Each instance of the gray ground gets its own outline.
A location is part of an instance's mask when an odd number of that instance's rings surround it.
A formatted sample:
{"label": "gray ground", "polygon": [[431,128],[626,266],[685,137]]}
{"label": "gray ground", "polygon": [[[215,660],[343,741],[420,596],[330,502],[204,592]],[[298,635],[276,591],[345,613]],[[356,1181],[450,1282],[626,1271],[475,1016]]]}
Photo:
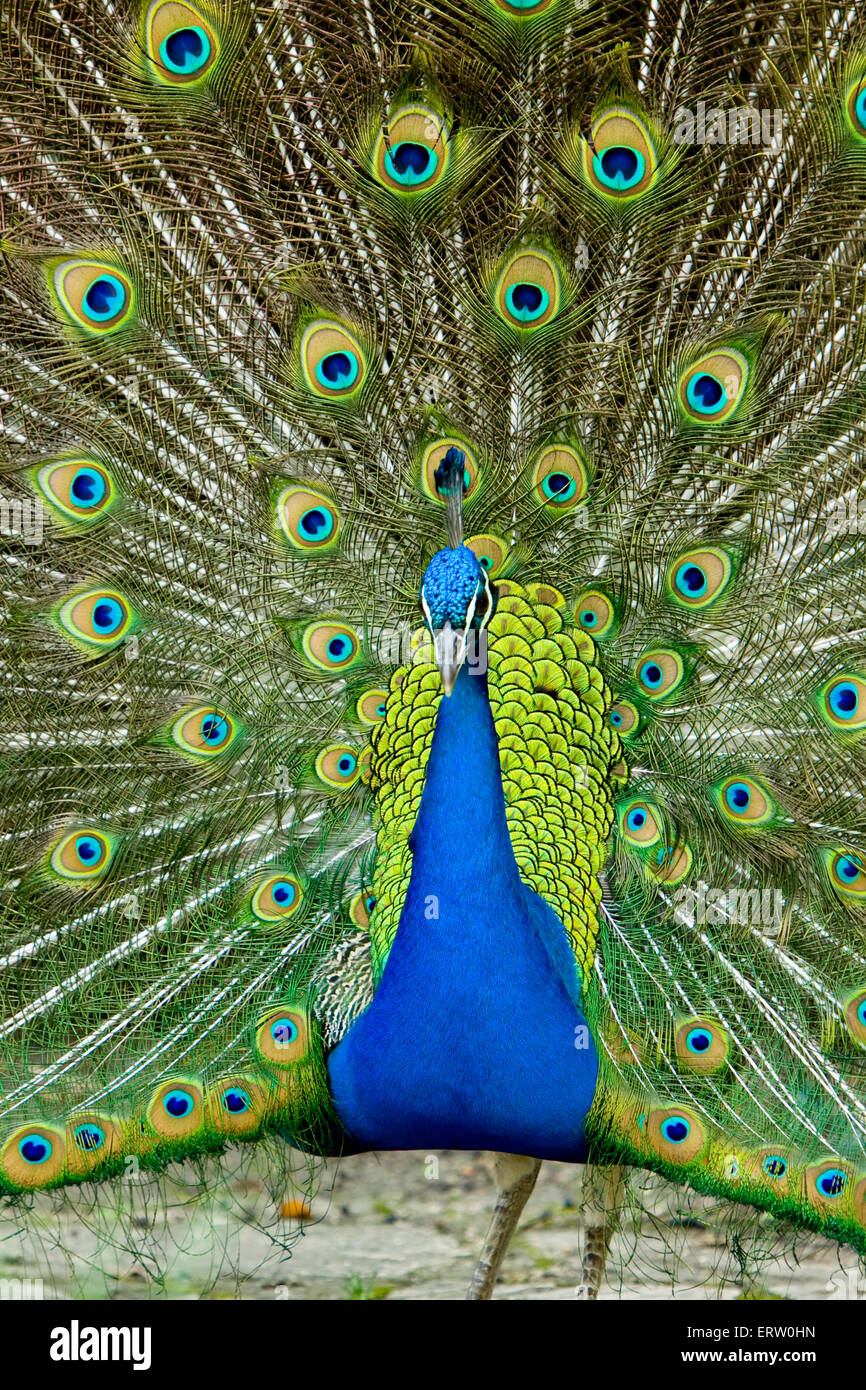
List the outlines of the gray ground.
{"label": "gray ground", "polygon": [[[489,1155],[444,1152],[440,1154],[363,1155],[330,1166],[310,1204],[310,1219],[281,1214],[254,1166],[229,1184],[231,1200],[227,1208],[185,1192],[166,1213],[155,1200],[155,1190],[139,1189],[127,1227],[128,1251],[106,1248],[100,1233],[118,1233],[114,1194],[90,1211],[64,1205],[56,1212],[44,1198],[24,1227],[5,1224],[0,1237],[0,1297],[16,1297],[17,1282],[42,1277],[44,1298],[84,1297],[125,1299],[174,1298],[453,1300],[463,1298],[489,1218],[494,1193]],[[615,1241],[610,1277],[601,1294],[605,1299],[734,1299],[745,1296],[834,1299],[861,1296],[851,1252],[815,1239],[797,1247],[798,1260],[769,1258],[759,1266],[735,1258],[744,1247],[707,1202],[649,1189],[636,1240],[631,1218]],[[576,1205],[580,1200],[580,1171],[563,1164],[545,1164],[507,1259],[495,1297],[519,1300],[574,1300],[580,1279],[584,1219]],[[291,1257],[260,1228],[269,1223],[275,1236],[291,1245]],[[770,1236],[751,1233],[749,1250],[767,1247]]]}

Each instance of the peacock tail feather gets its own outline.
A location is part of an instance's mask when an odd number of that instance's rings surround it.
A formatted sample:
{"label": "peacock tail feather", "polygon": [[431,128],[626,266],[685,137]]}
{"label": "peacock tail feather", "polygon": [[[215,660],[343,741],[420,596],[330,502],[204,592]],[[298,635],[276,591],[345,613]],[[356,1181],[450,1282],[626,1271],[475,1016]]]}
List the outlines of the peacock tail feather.
{"label": "peacock tail feather", "polygon": [[3,525],[0,1188],[9,1196],[122,1176],[129,1158],[152,1170],[282,1136],[313,1156],[362,1149],[333,1094],[329,1063],[387,979],[418,853],[416,829],[443,691],[418,592],[453,515],[441,471],[456,449],[464,458],[462,528],[496,605],[466,663],[485,668],[510,848],[521,879],[563,928],[570,957],[550,956],[583,1012],[599,1070],[585,1136],[591,1161],[632,1166],[866,1250],[866,637],[864,423],[866,416],[866,26],[862,13],[815,4],[481,0],[350,0],[328,15],[307,4],[7,0],[2,16],[0,515]]}

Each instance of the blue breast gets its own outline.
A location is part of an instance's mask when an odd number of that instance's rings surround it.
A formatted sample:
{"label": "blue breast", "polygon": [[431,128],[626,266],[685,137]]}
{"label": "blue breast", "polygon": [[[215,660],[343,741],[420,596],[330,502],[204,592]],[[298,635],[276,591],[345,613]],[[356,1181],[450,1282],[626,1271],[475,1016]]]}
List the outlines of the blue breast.
{"label": "blue breast", "polygon": [[548,905],[521,882],[508,834],[496,736],[487,696],[486,677],[462,668],[451,697],[441,701],[419,814],[412,836],[413,871],[398,931],[375,997],[328,1059],[332,1092],[340,1119],[359,1147],[386,1149],[438,1148],[491,1149],[576,1162],[586,1158],[584,1124],[595,1090],[598,1061],[581,1011],[579,979],[565,929]]}

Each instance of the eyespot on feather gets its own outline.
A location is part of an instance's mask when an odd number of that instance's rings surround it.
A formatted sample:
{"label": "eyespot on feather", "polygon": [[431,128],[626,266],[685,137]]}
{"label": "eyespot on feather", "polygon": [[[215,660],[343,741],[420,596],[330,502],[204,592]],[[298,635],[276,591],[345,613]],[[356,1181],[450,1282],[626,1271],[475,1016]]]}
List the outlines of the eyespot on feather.
{"label": "eyespot on feather", "polygon": [[300,907],[303,899],[303,891],[301,883],[295,876],[284,872],[270,874],[257,884],[250,899],[250,907],[255,917],[261,922],[270,924],[285,920],[294,915]]}
{"label": "eyespot on feather", "polygon": [[388,141],[381,132],[374,149],[373,164],[375,176],[382,187],[406,197],[410,197],[427,192],[441,182],[447,170],[449,149],[444,119],[431,107],[410,105],[401,108],[392,116],[388,129]]}
{"label": "eyespot on feather", "polygon": [[148,1105],[146,1117],[151,1127],[164,1139],[182,1139],[190,1136],[200,1129],[204,1121],[203,1093],[199,1083],[186,1078],[178,1078],[165,1081],[156,1088]]}
{"label": "eyespot on feather", "polygon": [[332,551],[339,541],[341,525],[340,513],[333,499],[325,494],[307,486],[291,485],[282,491],[277,502],[277,518],[284,536],[295,549],[307,553],[322,553]]}
{"label": "eyespot on feather", "polygon": [[309,390],[322,400],[346,400],[357,394],[363,383],[368,369],[364,352],[355,336],[345,327],[333,320],[319,319],[310,324],[303,333],[300,346],[300,360],[304,380]]}
{"label": "eyespot on feather", "polygon": [[260,1020],[255,1029],[255,1051],[266,1061],[277,1066],[290,1066],[303,1059],[308,1053],[308,1025],[305,1016],[294,1006],[274,1007]]}
{"label": "eyespot on feather", "polygon": [[561,277],[555,262],[550,255],[534,250],[525,250],[516,253],[509,259],[497,282],[494,298],[498,314],[505,323],[522,332],[532,332],[550,323],[558,313],[561,297]]}
{"label": "eyespot on feather", "polygon": [[33,475],[40,493],[59,514],[63,521],[72,521],[83,525],[99,518],[108,512],[116,498],[116,490],[110,474],[104,466],[94,460],[83,457],[74,459],[68,458],[43,464]]}
{"label": "eyespot on feather", "polygon": [[480,479],[479,468],[474,451],[464,440],[455,436],[437,438],[425,446],[420,463],[420,488],[425,497],[444,506],[447,505],[447,496],[437,485],[435,476],[449,450],[454,447],[464,453],[464,504],[476,493]]}
{"label": "eyespot on feather", "polygon": [[656,179],[658,168],[658,154],[648,128],[634,113],[624,106],[612,106],[596,116],[591,127],[592,143],[585,141],[583,147],[583,167],[586,180],[593,189],[607,199],[623,201],[639,197],[651,189]]}
{"label": "eyespot on feather", "polygon": [[56,618],[62,629],[67,635],[90,648],[112,648],[123,640],[137,625],[137,617],[128,601],[120,591],[108,588],[97,588],[77,592],[65,600],[56,612]]}
{"label": "eyespot on feather", "polygon": [[132,281],[126,271],[113,263],[81,257],[52,261],[47,267],[50,287],[56,304],[71,324],[93,335],[104,335],[114,332],[128,323],[134,312],[135,296]]}
{"label": "eyespot on feather", "polygon": [[635,669],[635,679],[642,694],[651,701],[662,701],[674,695],[685,682],[687,672],[682,656],[672,648],[655,648],[645,652],[639,659]]}
{"label": "eyespot on feather", "polygon": [[571,510],[585,501],[589,486],[589,474],[587,464],[574,445],[556,444],[543,449],[536,460],[532,472],[532,485],[535,497],[542,505],[558,513]]}
{"label": "eyespot on feather", "polygon": [[691,1071],[710,1074],[725,1066],[730,1050],[729,1040],[723,1028],[716,1021],[696,1017],[684,1021],[677,1028],[675,1043],[677,1057],[680,1065]]}
{"label": "eyespot on feather", "polygon": [[109,866],[114,850],[113,840],[105,832],[91,828],[83,828],[66,834],[55,844],[50,854],[49,863],[52,870],[66,880],[84,882],[101,876]]}
{"label": "eyespot on feather", "polygon": [[177,748],[194,757],[207,759],[225,752],[236,739],[238,731],[234,721],[228,713],[213,705],[200,705],[184,711],[172,724],[170,736]]}
{"label": "eyespot on feather", "polygon": [[8,1181],[18,1188],[33,1189],[45,1186],[61,1178],[65,1172],[66,1158],[65,1136],[61,1129],[42,1123],[22,1124],[7,1139],[0,1150],[0,1170]]}
{"label": "eyespot on feather", "polygon": [[352,667],[360,657],[360,643],[356,632],[351,627],[336,620],[322,620],[311,624],[304,630],[302,638],[302,650],[309,663],[315,668],[330,673],[340,673]]}
{"label": "eyespot on feather", "polygon": [[711,797],[718,811],[728,823],[747,830],[764,827],[772,823],[778,815],[778,806],[768,790],[747,774],[725,778],[714,784],[709,789]]}
{"label": "eyespot on feather", "polygon": [[195,6],[182,0],[156,0],[148,9],[145,20],[145,44],[153,75],[162,85],[188,87],[197,84],[211,69],[219,56],[219,39],[213,26]]}
{"label": "eyespot on feather", "polygon": [[684,608],[701,609],[709,606],[722,596],[729,584],[733,575],[733,565],[730,555],[723,549],[716,547],[701,547],[681,554],[668,569],[666,577],[667,596],[676,604]]}
{"label": "eyespot on feather", "polygon": [[750,369],[747,357],[734,349],[717,349],[701,358],[680,374],[678,391],[681,408],[689,420],[700,425],[715,425],[728,419],[737,409],[742,400],[749,380]]}

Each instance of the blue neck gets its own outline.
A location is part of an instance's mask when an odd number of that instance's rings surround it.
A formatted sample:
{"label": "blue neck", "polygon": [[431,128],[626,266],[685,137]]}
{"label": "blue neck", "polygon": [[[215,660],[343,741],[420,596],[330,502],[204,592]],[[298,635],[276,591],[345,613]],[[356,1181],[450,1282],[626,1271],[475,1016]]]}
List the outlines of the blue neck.
{"label": "blue neck", "polygon": [[576,1046],[576,1030],[584,1024],[576,966],[564,928],[546,903],[522,883],[509,838],[496,735],[488,699],[486,676],[462,668],[451,696],[441,700],[418,818],[411,837],[412,873],[398,931],[373,1002],[328,1059],[337,1110],[351,1135],[373,1148],[496,1148],[545,1157],[582,1158],[583,1122],[594,1091],[597,1061],[594,1049]]}

